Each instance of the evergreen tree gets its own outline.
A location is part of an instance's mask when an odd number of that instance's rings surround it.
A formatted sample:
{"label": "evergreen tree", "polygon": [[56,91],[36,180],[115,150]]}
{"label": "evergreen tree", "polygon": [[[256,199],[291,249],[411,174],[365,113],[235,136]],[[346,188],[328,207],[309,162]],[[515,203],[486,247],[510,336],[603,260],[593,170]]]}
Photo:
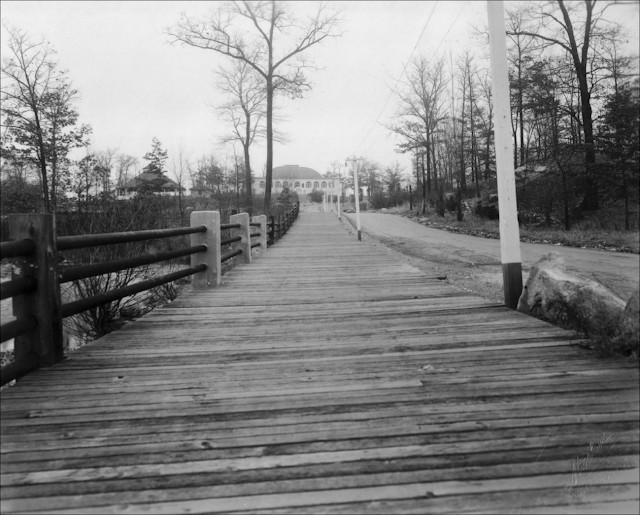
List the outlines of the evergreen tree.
{"label": "evergreen tree", "polygon": [[164,174],[165,170],[164,168],[167,157],[167,151],[163,149],[160,141],[155,136],[152,140],[152,149],[142,157],[150,163],[143,169],[146,175],[144,180],[139,185],[139,194],[145,194],[161,192],[167,180]]}

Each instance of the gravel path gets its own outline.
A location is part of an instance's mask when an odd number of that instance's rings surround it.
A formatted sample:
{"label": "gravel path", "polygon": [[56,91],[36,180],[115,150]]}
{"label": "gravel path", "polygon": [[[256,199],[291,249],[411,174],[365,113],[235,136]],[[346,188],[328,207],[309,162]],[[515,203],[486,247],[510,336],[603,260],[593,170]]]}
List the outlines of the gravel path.
{"label": "gravel path", "polygon": [[[502,271],[500,259],[500,245],[498,240],[447,232],[425,226],[397,215],[377,213],[361,213],[362,232],[368,237],[405,256],[411,264],[428,273],[445,276],[453,284],[493,300],[503,302],[502,281]],[[596,279],[626,300],[639,288],[640,264],[638,255],[544,244],[521,243],[523,270],[523,282],[527,279],[531,266],[543,256],[553,251],[564,257],[569,273]],[[347,218],[355,225],[355,214],[347,214]]]}

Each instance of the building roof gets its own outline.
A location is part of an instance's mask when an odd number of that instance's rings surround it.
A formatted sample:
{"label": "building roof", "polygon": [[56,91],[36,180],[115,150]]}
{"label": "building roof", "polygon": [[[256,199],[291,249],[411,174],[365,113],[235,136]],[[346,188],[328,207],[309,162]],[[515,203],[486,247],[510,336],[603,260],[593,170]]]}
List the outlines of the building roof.
{"label": "building roof", "polygon": [[[142,173],[126,182],[120,186],[121,188],[136,189],[146,182],[157,180],[160,177],[156,173],[149,171],[147,166],[145,167]],[[164,181],[161,186],[165,190],[177,191],[179,189],[179,185],[174,181],[163,174],[160,175]]]}
{"label": "building roof", "polygon": [[303,179],[323,179],[320,173],[310,168],[297,165],[286,165],[282,166],[274,167],[272,171],[272,179],[274,180],[278,179],[282,180]]}

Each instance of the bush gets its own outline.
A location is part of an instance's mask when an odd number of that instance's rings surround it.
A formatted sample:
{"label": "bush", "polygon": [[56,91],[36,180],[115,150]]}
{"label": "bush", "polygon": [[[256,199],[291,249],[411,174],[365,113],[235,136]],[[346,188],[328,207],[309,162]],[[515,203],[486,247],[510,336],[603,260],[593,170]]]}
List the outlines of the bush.
{"label": "bush", "polygon": [[405,200],[405,194],[400,191],[395,191],[391,193],[376,192],[371,196],[369,200],[370,204],[373,209],[392,208],[403,204]]}
{"label": "bush", "polygon": [[285,187],[280,193],[278,197],[276,202],[285,206],[288,210],[291,206],[299,201],[297,193],[295,191],[291,191],[288,187]]}
{"label": "bush", "polygon": [[454,212],[457,210],[458,200],[457,202],[457,197],[455,193],[450,193],[445,195],[444,204],[446,210],[450,212]]}
{"label": "bush", "polygon": [[308,193],[308,198],[311,202],[320,203],[321,203],[324,195],[324,191],[314,189],[311,193]]}
{"label": "bush", "polygon": [[[18,213],[32,213],[40,211],[42,203],[42,191],[39,185],[29,183],[19,178],[13,177],[0,181],[0,207],[4,222],[4,215]],[[3,223],[1,231],[1,239],[4,240],[8,239],[8,235],[7,226]]]}
{"label": "bush", "polygon": [[490,203],[484,200],[480,200],[476,205],[475,210],[475,214],[479,216],[483,219],[495,220],[499,219],[499,213],[497,204]]}

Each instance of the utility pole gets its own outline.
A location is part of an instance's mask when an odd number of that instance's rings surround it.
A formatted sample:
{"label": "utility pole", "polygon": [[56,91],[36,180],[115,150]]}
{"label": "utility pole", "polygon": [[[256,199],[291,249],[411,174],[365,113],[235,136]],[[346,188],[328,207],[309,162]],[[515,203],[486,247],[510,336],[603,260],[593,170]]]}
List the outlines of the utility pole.
{"label": "utility pole", "polygon": [[341,220],[341,194],[342,196],[341,187],[341,172],[339,172],[338,185],[338,190],[337,188],[338,193],[337,204],[337,211],[338,219]]}
{"label": "utility pole", "polygon": [[361,241],[361,225],[360,220],[359,197],[358,174],[359,163],[363,158],[357,158],[353,155],[351,158],[347,158],[345,165],[348,166],[346,163],[350,162],[352,163],[354,179],[354,188],[355,192],[354,196],[355,200],[356,222],[357,233],[358,235],[358,240]]}
{"label": "utility pole", "polygon": [[521,255],[517,214],[517,204],[511,135],[510,104],[506,43],[506,32],[504,18],[503,0],[487,0],[487,6],[489,27],[491,71],[494,102],[495,152],[496,156],[501,256],[505,305],[515,310],[522,291],[522,278]]}

